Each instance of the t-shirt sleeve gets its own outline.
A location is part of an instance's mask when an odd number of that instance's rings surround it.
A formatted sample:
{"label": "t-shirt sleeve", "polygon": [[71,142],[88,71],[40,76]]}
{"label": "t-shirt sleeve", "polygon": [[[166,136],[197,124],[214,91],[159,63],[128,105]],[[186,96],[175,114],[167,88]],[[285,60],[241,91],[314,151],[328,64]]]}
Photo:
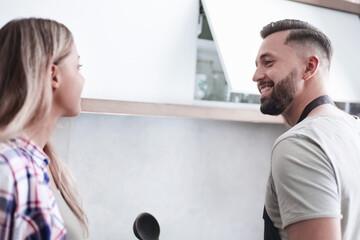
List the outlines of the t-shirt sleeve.
{"label": "t-shirt sleeve", "polygon": [[341,200],[335,173],[332,164],[326,155],[322,150],[315,142],[305,136],[287,137],[275,145],[272,155],[272,173],[283,225],[284,228],[291,224],[304,220],[317,218],[328,217],[341,218]]}

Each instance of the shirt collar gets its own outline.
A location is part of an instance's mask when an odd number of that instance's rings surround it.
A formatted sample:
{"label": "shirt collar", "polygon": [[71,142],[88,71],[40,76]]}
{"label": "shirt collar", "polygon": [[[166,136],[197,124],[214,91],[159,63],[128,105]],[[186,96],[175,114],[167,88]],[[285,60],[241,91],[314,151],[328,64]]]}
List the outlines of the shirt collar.
{"label": "shirt collar", "polygon": [[25,151],[30,155],[31,155],[36,163],[43,168],[45,168],[47,167],[49,163],[49,159],[47,155],[45,154],[43,150],[42,150],[32,141],[26,137],[18,137],[10,141]]}

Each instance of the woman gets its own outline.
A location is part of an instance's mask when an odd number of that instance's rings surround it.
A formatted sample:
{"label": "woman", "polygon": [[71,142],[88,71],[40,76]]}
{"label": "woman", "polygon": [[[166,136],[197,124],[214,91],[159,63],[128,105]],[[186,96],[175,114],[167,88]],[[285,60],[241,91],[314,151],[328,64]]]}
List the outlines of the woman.
{"label": "woman", "polygon": [[[81,224],[87,235],[87,219],[80,205],[73,179],[64,164],[56,158],[51,147],[48,142],[52,131],[58,119],[63,116],[77,116],[80,112],[80,96],[84,81],[79,71],[80,66],[78,53],[71,33],[65,26],[52,20],[30,18],[11,21],[0,29],[0,200],[0,239],[79,239],[76,234],[81,236],[82,230],[73,229],[67,232],[67,224],[77,227],[70,215],[75,215],[75,221]],[[66,206],[60,211],[58,205],[62,200]]]}

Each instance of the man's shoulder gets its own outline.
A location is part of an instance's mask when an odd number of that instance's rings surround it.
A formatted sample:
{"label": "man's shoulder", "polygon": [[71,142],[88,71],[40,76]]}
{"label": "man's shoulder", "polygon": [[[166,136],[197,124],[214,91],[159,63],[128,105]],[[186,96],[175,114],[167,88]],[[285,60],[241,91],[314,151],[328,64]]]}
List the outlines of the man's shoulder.
{"label": "man's shoulder", "polygon": [[319,120],[317,118],[315,119],[311,119],[310,122],[307,118],[302,122],[294,126],[288,130],[278,137],[274,143],[274,147],[281,143],[292,141],[302,141],[310,137],[320,130],[317,126],[319,126],[323,127],[323,125],[319,124]]}
{"label": "man's shoulder", "polygon": [[275,145],[280,142],[285,140],[294,138],[297,139],[311,139],[315,140],[321,138],[326,134],[327,135],[340,130],[345,132],[352,129],[347,125],[347,121],[344,121],[344,118],[338,116],[324,115],[318,115],[316,116],[311,116],[305,119],[301,122],[291,128],[280,136],[278,138],[275,142]]}

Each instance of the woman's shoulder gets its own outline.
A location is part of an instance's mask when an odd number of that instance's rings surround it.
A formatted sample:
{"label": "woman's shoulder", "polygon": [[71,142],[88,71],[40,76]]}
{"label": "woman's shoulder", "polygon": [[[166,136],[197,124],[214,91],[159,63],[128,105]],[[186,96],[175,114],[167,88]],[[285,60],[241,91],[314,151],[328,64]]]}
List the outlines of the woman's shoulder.
{"label": "woman's shoulder", "polygon": [[10,141],[0,143],[0,168],[4,167],[5,166],[18,166],[18,167],[29,164],[28,163],[28,159],[27,155],[23,150],[21,147],[16,144],[15,140],[8,140]]}
{"label": "woman's shoulder", "polygon": [[44,152],[33,142],[29,139],[21,137],[11,139],[5,142],[0,143],[0,155],[1,161],[11,165],[22,166],[31,165],[31,167],[34,163],[36,167],[43,169],[48,165],[48,158]]}
{"label": "woman's shoulder", "polygon": [[0,145],[0,189],[5,193],[11,194],[17,177],[18,167],[19,163],[22,163],[19,165],[23,165],[24,161],[21,157],[19,157],[18,151],[19,151],[16,147],[11,141],[6,141],[8,142],[1,142]]}
{"label": "woman's shoulder", "polygon": [[32,173],[34,170],[37,172],[34,168],[31,154],[24,149],[21,145],[17,144],[15,139],[0,143],[0,172],[1,178],[0,176],[1,181],[6,181],[10,183],[12,181],[16,181],[20,178],[28,173]]}
{"label": "woman's shoulder", "polygon": [[14,190],[20,188],[27,189],[30,181],[35,178],[38,180],[35,182],[42,182],[45,180],[44,167],[45,165],[41,162],[42,159],[38,157],[37,149],[29,147],[30,140],[25,139],[12,139],[5,142],[0,142],[0,190],[11,193],[12,192],[17,192]]}

